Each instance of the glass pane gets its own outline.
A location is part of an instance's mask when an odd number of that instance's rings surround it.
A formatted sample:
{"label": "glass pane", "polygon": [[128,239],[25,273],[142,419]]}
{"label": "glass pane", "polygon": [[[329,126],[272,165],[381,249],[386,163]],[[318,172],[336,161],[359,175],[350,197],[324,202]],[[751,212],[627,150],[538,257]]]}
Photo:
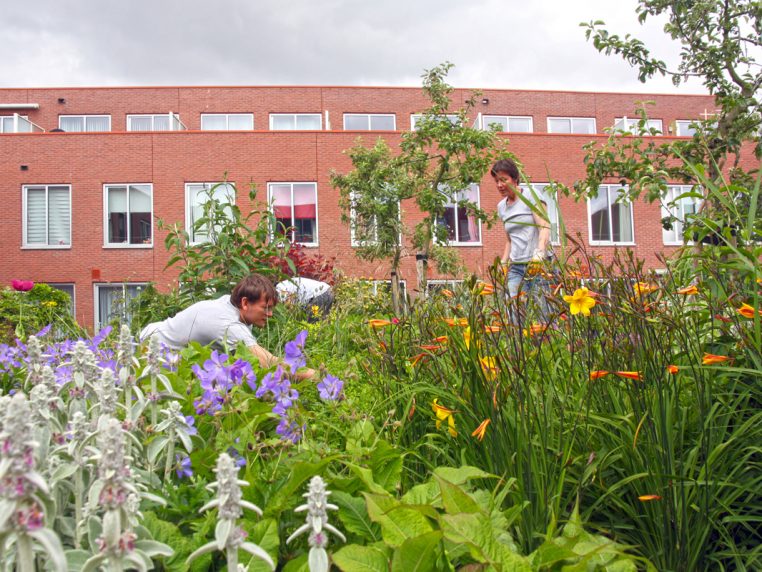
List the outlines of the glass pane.
{"label": "glass pane", "polygon": [[13,117],[0,117],[0,133],[8,133],[12,132],[13,128]]}
{"label": "glass pane", "polygon": [[448,241],[457,242],[458,238],[456,230],[456,206],[448,206],[446,208],[440,224],[444,224],[447,230],[447,235]]}
{"label": "glass pane", "polygon": [[523,132],[530,133],[533,131],[532,118],[518,118],[514,117],[509,119],[509,132]]}
{"label": "glass pane", "polygon": [[482,118],[482,122],[484,129],[488,129],[494,124],[499,126],[499,131],[504,132],[509,131],[508,122],[508,118],[503,116],[496,116],[484,115]]}
{"label": "glass pane", "polygon": [[316,199],[316,187],[312,184],[293,184],[295,242],[312,243],[317,242]]}
{"label": "glass pane", "polygon": [[571,118],[572,126],[572,132],[579,134],[594,134],[595,131],[594,126],[594,120],[591,118]]}
{"label": "glass pane", "polygon": [[153,117],[153,131],[170,131],[170,118],[168,114],[166,115],[157,115]]}
{"label": "glass pane", "polygon": [[109,187],[107,191],[108,243],[127,243],[127,191],[126,187]]}
{"label": "glass pane", "polygon": [[296,129],[301,130],[321,130],[321,115],[296,115]]}
{"label": "glass pane", "polygon": [[276,232],[281,234],[293,226],[292,214],[291,185],[287,184],[274,184],[270,186],[271,200],[276,221]]}
{"label": "glass pane", "polygon": [[68,187],[49,187],[48,192],[48,244],[62,246],[70,244],[70,193]]}
{"label": "glass pane", "polygon": [[151,198],[151,187],[147,185],[132,185],[129,190],[130,228],[130,244],[150,244],[152,235]]}
{"label": "glass pane", "polygon": [[252,114],[232,114],[228,116],[228,130],[253,130],[254,127],[253,116]]}
{"label": "glass pane", "polygon": [[132,116],[128,118],[128,131],[150,131],[152,128],[152,120],[151,116]]}
{"label": "glass pane", "polygon": [[367,115],[353,115],[346,114],[344,117],[344,130],[369,130],[369,119]]}
{"label": "glass pane", "polygon": [[608,205],[608,193],[606,187],[600,187],[596,197],[590,199],[590,218],[592,241],[611,241],[610,230],[609,212]]}
{"label": "glass pane", "polygon": [[295,117],[292,115],[271,115],[271,122],[273,130],[291,130],[295,129]]}
{"label": "glass pane", "polygon": [[472,242],[479,242],[479,230],[477,222],[473,216],[467,216],[466,208],[457,208],[457,231],[458,241],[463,243]]}
{"label": "glass pane", "polygon": [[47,229],[46,212],[46,191],[44,187],[43,188],[27,189],[27,215],[26,228],[27,232],[26,243],[43,245],[47,243],[47,237],[46,233]]}
{"label": "glass pane", "polygon": [[110,131],[110,116],[96,116],[85,118],[85,130],[91,132],[106,132]]}
{"label": "glass pane", "polygon": [[386,130],[390,131],[395,130],[395,116],[377,115],[373,115],[370,119],[370,130]]}
{"label": "glass pane", "polygon": [[662,120],[658,119],[650,119],[647,121],[647,125],[649,129],[654,129],[658,130],[659,133],[663,133],[663,127]]}
{"label": "glass pane", "polygon": [[609,197],[611,216],[612,242],[632,242],[633,238],[632,230],[631,205],[628,203],[615,203],[616,199],[622,194],[622,188],[610,188],[609,193]]}
{"label": "glass pane", "polygon": [[552,118],[548,120],[548,131],[551,133],[571,133],[571,124],[570,120],[561,118]]}
{"label": "glass pane", "polygon": [[225,130],[227,127],[227,123],[225,115],[202,115],[201,120],[201,130]]}
{"label": "glass pane", "polygon": [[80,132],[84,131],[84,118],[80,117],[63,117],[59,117],[59,127],[66,132]]}

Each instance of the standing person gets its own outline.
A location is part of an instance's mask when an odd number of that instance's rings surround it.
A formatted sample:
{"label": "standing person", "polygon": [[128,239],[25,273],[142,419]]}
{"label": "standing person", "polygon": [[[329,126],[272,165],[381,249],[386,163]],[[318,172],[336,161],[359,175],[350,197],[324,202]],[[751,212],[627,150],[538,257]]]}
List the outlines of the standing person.
{"label": "standing person", "polygon": [[[312,279],[299,277],[292,277],[277,284],[275,288],[278,294],[282,300],[288,300],[301,306],[307,313],[310,319],[317,318],[319,313],[323,317],[329,312],[334,300],[334,296],[332,291],[330,285],[324,282]],[[317,307],[317,311],[314,311],[313,307]]]}
{"label": "standing person", "polygon": [[[257,359],[261,367],[266,369],[283,361],[258,344],[251,330],[251,326],[264,327],[278,301],[278,295],[271,281],[260,274],[251,274],[239,282],[233,289],[230,295],[224,295],[217,299],[198,302],[164,321],[149,324],[140,332],[140,339],[144,340],[156,335],[162,343],[174,350],[182,349],[192,342],[197,342],[202,345],[212,344],[219,348],[236,346],[239,342],[243,342]],[[308,379],[313,377],[315,373],[312,369],[305,369],[297,373],[297,379]]]}
{"label": "standing person", "polygon": [[[523,195],[519,183],[519,170],[513,161],[505,159],[496,162],[490,171],[502,198],[497,207],[498,215],[503,222],[506,235],[506,243],[500,260],[503,265],[509,265],[506,281],[507,290],[511,298],[517,297],[529,264],[533,262],[542,263],[551,255],[548,250],[550,235],[550,229],[547,221],[532,209],[525,201],[534,202],[530,192]],[[546,203],[540,202],[535,206],[545,212]],[[518,196],[523,196],[524,200]]]}

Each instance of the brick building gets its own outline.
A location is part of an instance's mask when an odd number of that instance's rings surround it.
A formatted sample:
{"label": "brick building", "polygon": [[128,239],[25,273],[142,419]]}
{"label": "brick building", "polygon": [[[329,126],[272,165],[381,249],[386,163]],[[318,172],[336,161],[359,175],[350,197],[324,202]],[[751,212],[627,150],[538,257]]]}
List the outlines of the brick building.
{"label": "brick building", "polygon": [[[243,189],[255,182],[260,198],[274,202],[277,216],[295,224],[299,240],[321,255],[337,257],[339,266],[349,275],[384,280],[387,265],[360,262],[354,257],[350,229],[339,220],[338,191],[330,186],[330,169],[346,173],[352,166],[342,151],[352,146],[359,135],[371,144],[379,135],[394,146],[428,103],[419,88],[337,87],[148,87],[144,88],[84,88],[0,89],[0,155],[2,210],[0,285],[19,278],[54,284],[73,294],[76,317],[83,325],[96,326],[108,320],[114,300],[150,281],[165,289],[173,284],[176,273],[164,270],[168,257],[156,219],[191,225],[203,185],[227,179]],[[627,125],[640,101],[654,101],[648,112],[664,138],[690,135],[690,122],[707,116],[716,109],[712,96],[660,95],[502,90],[485,90],[472,119],[476,125],[500,124],[539,192],[549,177],[569,185],[584,175],[582,146],[593,139],[605,139],[604,128]],[[617,246],[630,248],[651,267],[658,266],[656,254],[670,251],[683,241],[679,226],[669,233],[661,228],[663,206],[652,204],[615,205],[618,185],[610,185],[591,203],[551,199],[551,216],[560,211],[568,232],[607,258]],[[504,239],[501,228],[486,229],[462,219],[451,228],[452,243],[471,270],[481,274],[502,250]],[[500,197],[489,176],[469,192],[482,207],[493,211]],[[404,261],[402,278],[412,287],[415,273],[413,256]],[[471,91],[454,90],[453,102],[466,100]],[[676,206],[678,217],[696,207],[690,202]],[[414,221],[417,215],[402,205],[404,215]],[[459,220],[453,204],[450,220]]]}

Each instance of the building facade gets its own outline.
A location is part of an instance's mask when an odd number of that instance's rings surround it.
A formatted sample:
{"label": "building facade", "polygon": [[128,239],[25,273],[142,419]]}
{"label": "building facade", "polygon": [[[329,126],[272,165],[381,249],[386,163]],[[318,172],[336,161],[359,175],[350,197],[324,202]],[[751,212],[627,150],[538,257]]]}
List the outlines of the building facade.
{"label": "building facade", "polygon": [[[428,102],[419,88],[348,87],[148,87],[144,88],[78,88],[0,89],[0,154],[2,210],[0,285],[17,278],[57,285],[72,294],[75,314],[81,324],[96,328],[109,320],[117,300],[154,281],[160,289],[175,286],[176,272],[164,269],[169,258],[157,220],[191,226],[208,186],[227,179],[242,190],[255,183],[261,200],[270,203],[278,219],[294,227],[294,238],[318,254],[337,258],[337,265],[349,276],[388,280],[387,264],[372,264],[355,259],[351,229],[341,221],[337,190],[330,185],[330,171],[347,172],[352,165],[344,153],[360,137],[370,145],[381,136],[394,148],[403,132],[412,128]],[[583,144],[607,138],[604,128],[629,128],[640,102],[650,100],[651,125],[665,138],[690,136],[692,121],[712,116],[716,107],[711,95],[659,95],[503,90],[484,90],[470,119],[477,127],[498,124],[540,194],[550,178],[569,185],[584,176]],[[618,183],[601,187],[597,199],[585,202],[547,197],[553,223],[561,213],[567,233],[607,259],[616,247],[632,249],[651,268],[660,266],[656,255],[673,251],[683,240],[679,223],[669,232],[660,225],[668,207],[680,218],[697,207],[691,200],[670,206],[643,203],[617,204]],[[471,271],[482,274],[502,251],[505,238],[500,227],[487,228],[459,215],[453,204],[447,217],[451,241]],[[494,210],[500,197],[490,176],[464,192],[484,209]],[[414,286],[414,255],[404,260],[402,278]],[[454,90],[453,105],[470,97],[470,90]],[[402,204],[402,214],[414,223],[419,214]],[[245,193],[239,193],[238,204],[244,211],[250,207]],[[683,192],[677,184],[668,191],[673,198]],[[225,200],[226,188],[217,187],[217,200]],[[431,269],[431,279],[453,278],[438,275]]]}

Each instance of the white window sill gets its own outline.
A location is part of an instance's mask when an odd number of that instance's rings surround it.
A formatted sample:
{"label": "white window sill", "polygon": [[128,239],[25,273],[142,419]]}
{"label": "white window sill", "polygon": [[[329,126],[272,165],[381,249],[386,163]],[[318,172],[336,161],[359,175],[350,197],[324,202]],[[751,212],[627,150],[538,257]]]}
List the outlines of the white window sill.
{"label": "white window sill", "polygon": [[633,247],[637,244],[633,242],[598,242],[590,241],[590,246],[599,246],[618,247],[622,246],[627,247]]}
{"label": "white window sill", "polygon": [[296,242],[296,244],[298,244],[306,248],[315,248],[319,247],[319,243],[310,243]]}
{"label": "white window sill", "polygon": [[448,247],[482,247],[483,245],[481,241],[477,242],[448,242],[440,246]]}
{"label": "white window sill", "polygon": [[71,249],[71,245],[23,245],[20,250],[62,250]]}
{"label": "white window sill", "polygon": [[103,249],[152,249],[154,244],[139,244],[117,243],[108,243],[103,245]]}

